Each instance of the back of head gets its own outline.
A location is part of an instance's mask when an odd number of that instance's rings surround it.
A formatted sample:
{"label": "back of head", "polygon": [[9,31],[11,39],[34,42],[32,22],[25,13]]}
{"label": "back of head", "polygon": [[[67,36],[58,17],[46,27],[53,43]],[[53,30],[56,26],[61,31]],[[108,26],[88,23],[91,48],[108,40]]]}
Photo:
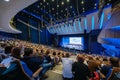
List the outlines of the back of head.
{"label": "back of head", "polygon": [[111,65],[114,67],[119,67],[119,58],[113,57],[111,57],[110,60]]}
{"label": "back of head", "polygon": [[41,49],[41,53],[43,54],[44,53],[44,49]]}
{"label": "back of head", "polygon": [[16,47],[14,48],[13,48],[11,52],[12,56],[18,59],[21,58],[21,54],[20,51],[21,53],[21,48],[17,47]]}
{"label": "back of head", "polygon": [[92,60],[90,60],[88,64],[88,67],[90,70],[92,72],[97,70],[99,65],[97,62],[98,61]]}
{"label": "back of head", "polygon": [[48,55],[50,54],[50,50],[47,50],[45,54]]}
{"label": "back of head", "polygon": [[31,48],[25,48],[24,51],[24,56],[29,56],[33,53],[33,49]]}
{"label": "back of head", "polygon": [[65,57],[69,58],[67,57],[70,57],[70,55],[71,54],[67,53],[66,52]]}
{"label": "back of head", "polygon": [[78,62],[84,62],[84,60],[83,56],[79,55],[77,57]]}
{"label": "back of head", "polygon": [[56,52],[54,50],[53,55],[56,56]]}
{"label": "back of head", "polygon": [[7,54],[11,53],[12,48],[14,47],[12,46],[6,46],[5,49],[5,54]]}

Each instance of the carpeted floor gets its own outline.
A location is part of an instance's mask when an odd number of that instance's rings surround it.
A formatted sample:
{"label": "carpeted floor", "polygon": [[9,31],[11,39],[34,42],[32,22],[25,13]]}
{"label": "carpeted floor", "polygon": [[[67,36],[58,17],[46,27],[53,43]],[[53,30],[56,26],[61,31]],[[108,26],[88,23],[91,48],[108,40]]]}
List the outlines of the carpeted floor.
{"label": "carpeted floor", "polygon": [[60,63],[54,67],[53,70],[50,70],[45,74],[48,75],[48,78],[44,80],[63,80],[62,77],[62,64]]}
{"label": "carpeted floor", "polygon": [[[54,70],[50,70],[45,74],[48,75],[48,78],[44,80],[63,80],[62,77],[62,63],[61,62],[52,69]],[[76,59],[76,56],[71,56],[71,60],[72,58],[75,62]]]}

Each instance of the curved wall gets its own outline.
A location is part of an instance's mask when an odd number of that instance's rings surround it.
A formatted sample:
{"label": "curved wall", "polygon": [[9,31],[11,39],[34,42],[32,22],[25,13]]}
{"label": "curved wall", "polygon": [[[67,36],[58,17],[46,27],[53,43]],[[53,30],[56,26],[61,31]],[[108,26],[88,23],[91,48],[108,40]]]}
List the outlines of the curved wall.
{"label": "curved wall", "polygon": [[11,19],[12,18],[21,10],[28,6],[38,0],[11,0],[8,2],[3,1],[5,0],[0,0],[0,31],[2,31],[10,33],[20,33],[22,32],[18,30],[13,28],[14,27],[11,27],[9,23]]}

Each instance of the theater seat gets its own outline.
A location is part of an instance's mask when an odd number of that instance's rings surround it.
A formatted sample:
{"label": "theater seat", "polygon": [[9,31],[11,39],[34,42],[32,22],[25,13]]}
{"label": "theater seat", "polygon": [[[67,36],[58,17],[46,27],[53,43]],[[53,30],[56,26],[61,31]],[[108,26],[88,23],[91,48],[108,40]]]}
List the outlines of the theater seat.
{"label": "theater seat", "polygon": [[113,78],[115,74],[116,73],[120,72],[120,67],[113,67],[112,71],[110,75],[107,79],[108,80],[113,80]]}
{"label": "theater seat", "polygon": [[22,79],[27,80],[31,80],[29,76],[25,73],[19,61],[18,60],[14,60],[16,61],[12,62],[10,67],[3,72],[0,76],[0,80],[24,80]]}
{"label": "theater seat", "polygon": [[[19,60],[16,60],[12,62],[10,67],[4,71],[4,72],[0,74],[0,80],[36,80],[32,78],[31,78],[27,75],[23,69],[23,68]],[[33,75],[35,78],[37,77],[42,69],[43,68],[39,68]]]}

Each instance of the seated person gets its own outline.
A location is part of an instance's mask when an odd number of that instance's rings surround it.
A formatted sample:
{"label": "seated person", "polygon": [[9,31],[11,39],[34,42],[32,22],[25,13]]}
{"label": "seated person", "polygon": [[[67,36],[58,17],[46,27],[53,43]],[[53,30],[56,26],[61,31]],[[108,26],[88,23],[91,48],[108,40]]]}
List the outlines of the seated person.
{"label": "seated person", "polygon": [[[18,47],[14,47],[16,48],[13,48],[11,52],[11,56],[5,59],[0,63],[2,66],[3,67],[9,68],[11,64],[12,61],[17,59],[18,61],[21,57],[20,58],[21,53],[20,55],[21,49]],[[20,61],[21,64],[25,72],[26,74],[27,72],[27,75],[30,75],[28,76],[32,78],[33,73],[27,66],[24,62]]]}
{"label": "seated person", "polygon": [[45,54],[44,58],[47,62],[48,63],[52,62],[53,61],[50,56],[50,51],[48,49]]}
{"label": "seated person", "polygon": [[42,66],[39,66],[43,63],[43,59],[40,59],[37,55],[36,57],[32,48],[25,48],[24,50],[24,54],[22,59],[21,60],[27,64],[30,69],[34,72],[39,68]]}
{"label": "seated person", "polygon": [[6,58],[10,56],[11,55],[11,51],[13,47],[14,46],[6,46],[4,52],[5,53],[0,53],[0,59],[1,61]]}
{"label": "seated person", "polygon": [[50,66],[51,68],[51,63],[49,64],[50,63],[45,63],[43,62],[43,58],[41,58],[38,56],[34,55],[34,52],[32,48],[25,48],[24,51],[24,55],[22,59],[21,60],[25,62],[32,71],[35,72],[38,68],[43,67],[43,68],[39,76],[44,76],[44,75],[49,68]]}
{"label": "seated person", "polygon": [[[75,62],[72,66],[72,71],[74,75],[74,80],[88,80],[87,77],[90,77],[90,69],[89,71],[88,66],[83,63],[84,61],[83,57],[79,55],[77,57],[77,62]],[[79,75],[78,76],[78,74],[79,74]]]}
{"label": "seated person", "polygon": [[102,67],[100,72],[105,76],[104,80],[106,80],[110,75],[112,71],[112,68],[115,67],[119,67],[119,58],[113,57],[112,57],[108,60],[110,61],[110,65],[105,65]]}
{"label": "seated person", "polygon": [[67,52],[64,58],[62,58],[63,69],[63,73],[62,76],[63,74],[63,79],[66,80],[73,80],[72,68],[72,64],[75,62],[70,58],[70,54],[68,53]]}

